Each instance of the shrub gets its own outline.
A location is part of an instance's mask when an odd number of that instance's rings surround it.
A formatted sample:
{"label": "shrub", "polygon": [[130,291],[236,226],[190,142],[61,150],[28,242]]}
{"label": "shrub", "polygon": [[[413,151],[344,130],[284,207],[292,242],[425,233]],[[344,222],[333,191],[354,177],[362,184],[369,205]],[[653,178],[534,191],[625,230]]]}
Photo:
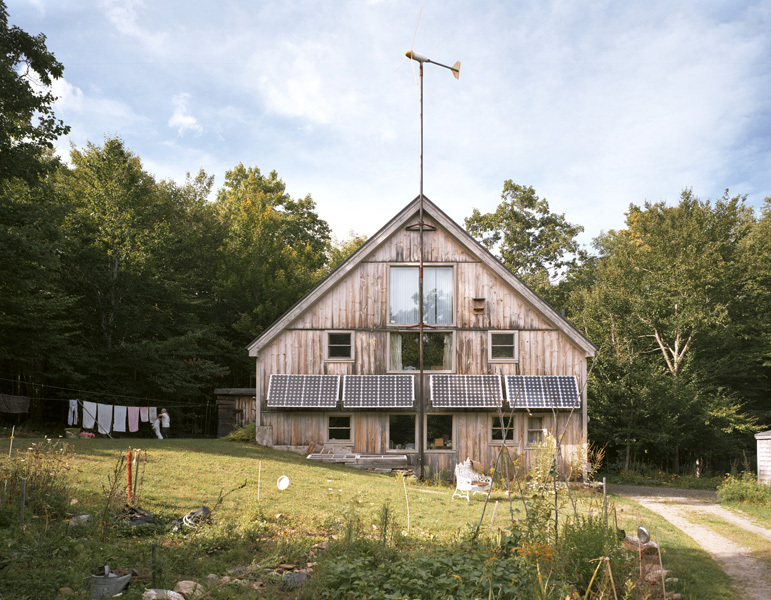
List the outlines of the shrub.
{"label": "shrub", "polygon": [[223,438],[224,440],[234,442],[239,442],[256,443],[256,422],[252,422],[240,427],[236,428]]}
{"label": "shrub", "polygon": [[721,502],[728,502],[755,505],[758,506],[771,506],[771,487],[758,482],[755,474],[749,471],[743,471],[738,477],[728,474],[724,480],[718,487],[717,493]]}

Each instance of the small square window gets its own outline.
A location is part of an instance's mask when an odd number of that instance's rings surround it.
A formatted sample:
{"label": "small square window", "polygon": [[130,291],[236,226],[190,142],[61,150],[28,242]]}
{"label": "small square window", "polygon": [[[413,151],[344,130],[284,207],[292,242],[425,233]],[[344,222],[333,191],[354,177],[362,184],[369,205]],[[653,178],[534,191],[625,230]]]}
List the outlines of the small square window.
{"label": "small square window", "polygon": [[326,345],[326,359],[330,361],[348,361],[353,359],[353,332],[327,332]]}
{"label": "small square window", "polygon": [[328,440],[331,442],[349,442],[351,439],[351,418],[348,414],[347,416],[328,416]]}
{"label": "small square window", "polygon": [[544,440],[543,417],[535,416],[528,416],[528,426],[527,445],[530,446],[542,444]]}
{"label": "small square window", "polygon": [[501,441],[503,440],[510,441],[514,440],[514,416],[507,416],[502,419],[499,417],[492,417],[491,422],[491,441]]}
{"label": "small square window", "polygon": [[488,360],[494,362],[516,362],[518,359],[518,335],[516,331],[488,331]]}
{"label": "small square window", "polygon": [[441,414],[443,415],[427,415],[426,420],[426,445],[429,450],[453,450],[453,415]]}

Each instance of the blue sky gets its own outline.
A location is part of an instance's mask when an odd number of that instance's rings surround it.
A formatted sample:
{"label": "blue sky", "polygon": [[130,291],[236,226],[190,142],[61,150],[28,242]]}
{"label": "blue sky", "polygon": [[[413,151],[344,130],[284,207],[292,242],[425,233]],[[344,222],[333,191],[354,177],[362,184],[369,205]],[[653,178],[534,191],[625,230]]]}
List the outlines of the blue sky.
{"label": "blue sky", "polygon": [[220,0],[216,2],[169,0],[7,0],[10,22],[33,34],[44,32],[48,47],[65,66],[64,78],[56,83],[57,113],[73,130],[59,145],[61,153],[118,134],[156,178],[181,180],[202,168],[221,186],[225,172],[240,163],[278,172],[293,197],[311,195],[339,238],[351,231],[371,235],[419,192],[419,92],[410,63],[396,70],[411,45],[421,7],[423,12],[414,49],[443,64],[463,63],[459,82],[439,66],[425,66],[425,194],[461,224],[472,208],[490,212],[498,205],[504,179],[531,186],[558,212],[586,228],[585,243],[604,230],[622,228],[629,203],[675,201],[686,186],[705,199],[719,198],[725,189],[746,195],[756,208],[771,191],[771,9],[770,2],[659,0],[631,1],[404,1]]}

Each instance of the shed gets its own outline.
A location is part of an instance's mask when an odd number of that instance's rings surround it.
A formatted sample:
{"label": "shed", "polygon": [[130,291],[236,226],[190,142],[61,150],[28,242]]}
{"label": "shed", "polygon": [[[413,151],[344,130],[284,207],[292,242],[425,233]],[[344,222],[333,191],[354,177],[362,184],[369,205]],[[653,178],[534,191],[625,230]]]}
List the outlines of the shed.
{"label": "shed", "polygon": [[771,485],[771,430],[755,434],[757,442],[757,468],[758,482]]}
{"label": "shed", "polygon": [[255,421],[256,405],[256,388],[219,388],[214,391],[216,398],[216,404],[218,412],[218,420],[217,437],[223,437],[227,435],[236,427],[242,427],[246,424]]}

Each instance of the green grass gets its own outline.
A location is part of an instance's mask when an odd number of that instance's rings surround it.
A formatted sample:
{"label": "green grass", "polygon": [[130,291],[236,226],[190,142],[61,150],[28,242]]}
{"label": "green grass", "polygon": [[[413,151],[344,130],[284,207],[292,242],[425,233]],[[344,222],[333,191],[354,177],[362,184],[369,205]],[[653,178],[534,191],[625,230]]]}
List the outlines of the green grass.
{"label": "green grass", "polygon": [[[81,531],[68,530],[63,517],[28,516],[28,528],[22,532],[12,523],[0,529],[0,599],[56,598],[59,587],[80,588],[85,577],[100,565],[109,564],[113,569],[138,570],[134,583],[123,595],[123,600],[139,600],[144,587],[150,587],[154,571],[157,586],[171,588],[178,579],[204,580],[209,573],[223,575],[235,567],[259,563],[258,590],[226,585],[207,596],[210,600],[249,598],[293,598],[295,593],[283,591],[271,569],[288,562],[303,567],[313,546],[318,542],[344,539],[354,516],[363,531],[376,540],[382,528],[383,507],[387,505],[401,550],[421,548],[428,552],[442,544],[453,545],[480,521],[485,496],[472,496],[471,502],[452,498],[453,487],[421,484],[408,479],[410,527],[408,537],[404,484],[400,478],[307,461],[304,457],[247,444],[202,439],[66,440],[74,447],[72,497],[77,500],[66,517],[87,512],[98,517],[104,510],[104,489],[120,455],[131,446],[139,445],[149,458],[141,473],[140,505],[157,516],[156,524],[135,530],[110,521],[104,530],[98,522]],[[619,514],[622,526],[633,532],[638,510],[648,528],[657,528],[665,550],[665,565],[681,580],[685,598],[734,599],[726,578],[706,554],[660,518],[619,497],[615,503],[625,511]],[[170,533],[171,522],[203,504],[213,508],[213,524],[196,532]],[[483,531],[487,530],[496,500],[496,529],[509,523],[509,504],[505,493],[496,490],[485,515]],[[583,510],[598,512],[602,499],[584,492],[574,492]],[[288,490],[278,490],[275,483],[282,474],[290,478]],[[14,452],[23,451],[32,440],[15,439]],[[512,503],[516,519],[525,515],[519,500]],[[8,439],[0,443],[0,461],[7,459]],[[562,524],[571,508],[562,496]],[[153,569],[153,546],[156,556]]]}
{"label": "green grass", "polygon": [[654,541],[658,541],[663,550],[662,557],[664,568],[670,571],[669,576],[678,578],[679,582],[673,585],[673,590],[679,592],[686,598],[704,600],[743,600],[743,596],[732,589],[730,579],[707,554],[692,539],[670,524],[667,520],[655,513],[646,509],[630,499],[613,495],[613,501],[617,508],[619,527],[634,536],[639,524],[646,527]]}
{"label": "green grass", "polygon": [[767,506],[756,506],[735,502],[721,502],[721,506],[729,509],[735,512],[741,516],[747,517],[754,521],[759,525],[771,529],[771,507]]}

